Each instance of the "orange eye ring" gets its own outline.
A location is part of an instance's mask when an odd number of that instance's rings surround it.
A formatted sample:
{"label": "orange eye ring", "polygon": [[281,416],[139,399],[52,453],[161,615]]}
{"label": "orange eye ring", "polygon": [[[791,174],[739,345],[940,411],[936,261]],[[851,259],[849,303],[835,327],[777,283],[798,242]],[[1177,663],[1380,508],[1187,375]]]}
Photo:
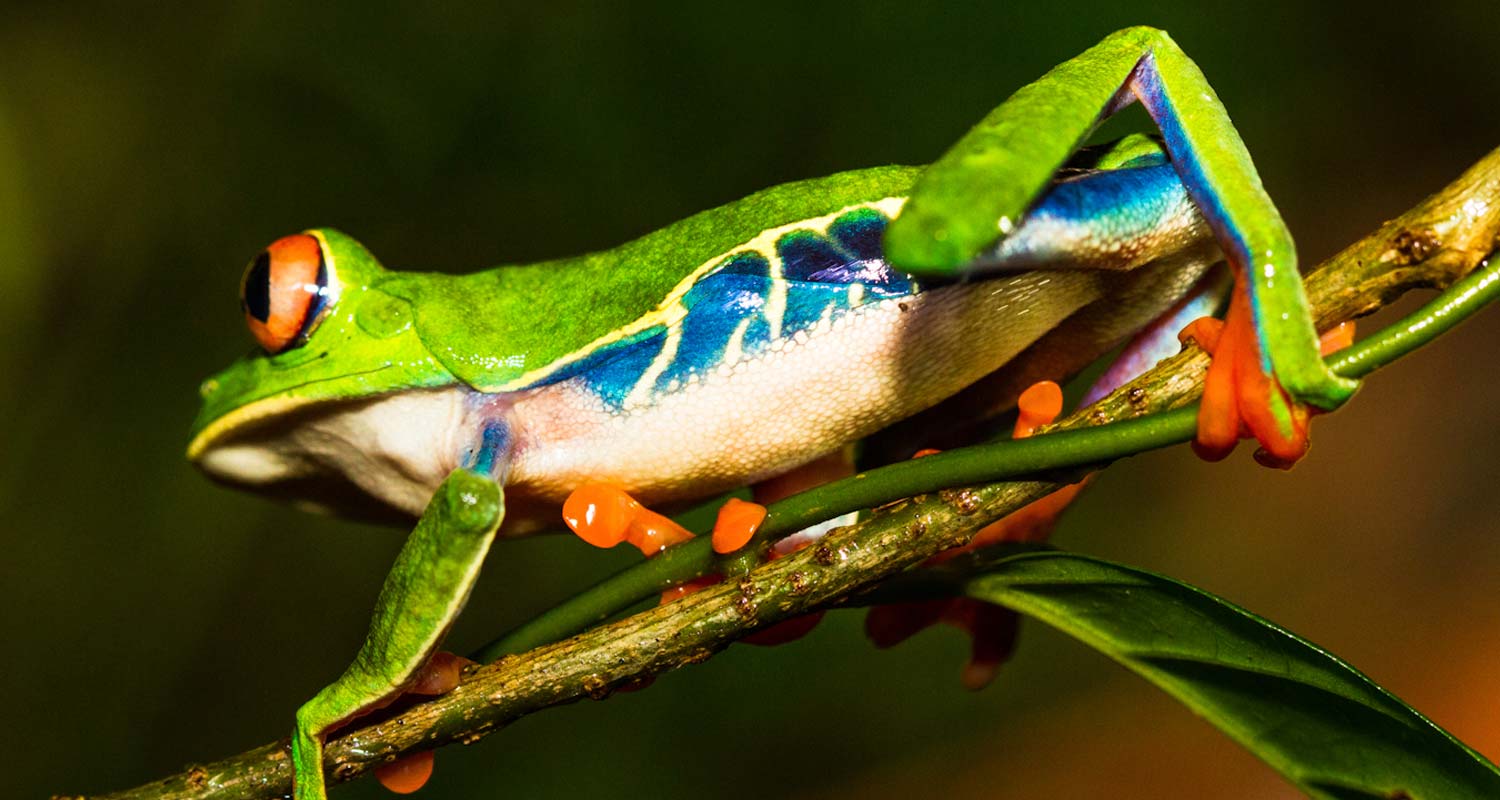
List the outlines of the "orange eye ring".
{"label": "orange eye ring", "polygon": [[320,242],[313,235],[303,233],[284,237],[275,241],[253,259],[247,267],[241,284],[241,304],[249,330],[268,354],[275,355],[301,344],[312,331],[331,301],[327,271]]}

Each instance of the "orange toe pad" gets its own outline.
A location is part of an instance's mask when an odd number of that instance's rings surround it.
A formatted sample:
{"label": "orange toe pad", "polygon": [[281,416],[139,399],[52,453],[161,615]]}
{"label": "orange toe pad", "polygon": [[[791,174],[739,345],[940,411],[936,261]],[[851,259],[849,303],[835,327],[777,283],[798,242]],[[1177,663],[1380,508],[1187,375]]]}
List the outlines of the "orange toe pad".
{"label": "orange toe pad", "polygon": [[724,554],[738,550],[749,542],[766,518],[768,510],[763,505],[734,498],[731,498],[720,508],[712,534],[712,546],[716,553]]}
{"label": "orange toe pad", "polygon": [[1240,438],[1248,436],[1256,438],[1263,450],[1257,459],[1268,465],[1287,467],[1302,457],[1307,447],[1307,408],[1291,401],[1274,377],[1266,373],[1246,289],[1237,281],[1228,313],[1220,331],[1212,324],[1197,320],[1184,331],[1183,336],[1195,339],[1212,352],[1213,360],[1206,376],[1194,449],[1205,460],[1219,460],[1228,455]]}
{"label": "orange toe pad", "polygon": [[1013,438],[1028,438],[1040,427],[1051,424],[1060,415],[1063,404],[1063,394],[1059,385],[1052,381],[1042,381],[1032,385],[1021,393],[1017,401],[1018,416],[1013,431]]}
{"label": "orange toe pad", "polygon": [[575,489],[563,503],[563,521],[584,541],[601,548],[610,548],[622,542],[628,542],[637,547],[646,555],[654,555],[669,546],[693,538],[691,533],[668,518],[646,508],[616,485],[599,482],[588,482]]}
{"label": "orange toe pad", "polygon": [[377,780],[388,790],[397,794],[409,794],[415,792],[424,786],[432,775],[434,763],[434,753],[430,750],[404,756],[374,769]]}

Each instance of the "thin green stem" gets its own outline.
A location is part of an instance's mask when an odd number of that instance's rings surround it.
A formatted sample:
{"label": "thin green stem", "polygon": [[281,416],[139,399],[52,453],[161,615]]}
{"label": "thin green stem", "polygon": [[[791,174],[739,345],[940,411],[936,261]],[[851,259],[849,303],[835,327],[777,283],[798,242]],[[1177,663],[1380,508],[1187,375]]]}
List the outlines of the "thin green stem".
{"label": "thin green stem", "polygon": [[[1004,480],[1048,471],[1102,465],[1127,456],[1188,441],[1195,435],[1197,404],[1155,414],[1083,429],[1059,431],[1029,438],[971,446],[877,468],[806,491],[768,506],[768,519],[744,552],[758,553],[765,544],[819,522],[902,498],[949,488]],[[484,662],[557,641],[592,626],[667,588],[711,572],[734,574],[745,570],[744,558],[716,556],[707,537],[699,537],[611,576],[536,617],[482,648],[473,657]],[[1411,315],[1326,359],[1336,374],[1359,379],[1442,335],[1500,295],[1500,258],[1492,257]]]}
{"label": "thin green stem", "polygon": [[1500,249],[1491,254],[1480,266],[1417,310],[1372,336],[1330,356],[1327,362],[1334,371],[1345,377],[1361,378],[1421,347],[1464,321],[1476,311],[1500,296]]}

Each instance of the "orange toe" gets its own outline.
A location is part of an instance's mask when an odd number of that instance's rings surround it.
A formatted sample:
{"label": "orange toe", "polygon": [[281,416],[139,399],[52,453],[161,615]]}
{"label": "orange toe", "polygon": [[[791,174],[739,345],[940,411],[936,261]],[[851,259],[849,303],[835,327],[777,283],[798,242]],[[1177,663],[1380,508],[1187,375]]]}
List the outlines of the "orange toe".
{"label": "orange toe", "polygon": [[898,644],[939,621],[951,600],[944,598],[933,600],[877,606],[869,609],[865,619],[864,632],[876,648],[885,649]]}
{"label": "orange toe", "polygon": [[1350,320],[1339,324],[1324,332],[1320,336],[1320,354],[1326,356],[1347,348],[1353,344],[1356,333],[1356,321]]}
{"label": "orange toe", "polygon": [[[1212,347],[1213,360],[1207,374],[1198,419],[1198,432],[1194,444],[1195,451],[1206,460],[1220,460],[1232,451],[1238,439],[1248,436],[1257,439],[1261,449],[1256,458],[1263,463],[1285,467],[1301,458],[1307,447],[1307,413],[1305,407],[1292,401],[1271,373],[1266,371],[1247,290],[1237,281],[1226,318]],[[1214,338],[1212,326],[1199,320],[1189,326],[1184,335],[1201,341]]]}
{"label": "orange toe", "polygon": [[410,794],[422,788],[432,775],[434,762],[434,752],[424,751],[404,756],[392,762],[376,768],[375,773],[377,779],[386,789],[397,794]]}
{"label": "orange toe", "polygon": [[[1193,448],[1202,459],[1212,461],[1221,460],[1233,450],[1239,438],[1240,428],[1238,400],[1235,390],[1235,369],[1238,351],[1242,348],[1241,330],[1220,325],[1218,331],[1202,335],[1213,340],[1211,352],[1213,359],[1207,372],[1198,418],[1198,431]],[[1205,340],[1199,337],[1200,333],[1194,333],[1193,338],[1203,344]],[[1190,330],[1199,325],[1204,321],[1200,320],[1189,326]]]}
{"label": "orange toe", "polygon": [[805,637],[817,626],[824,616],[824,612],[819,611],[790,618],[768,626],[743,637],[740,641],[747,644],[770,647],[789,643]]}
{"label": "orange toe", "polygon": [[1017,401],[1018,417],[1014,427],[1013,438],[1028,438],[1037,428],[1053,423],[1061,412],[1063,403],[1063,394],[1059,385],[1051,381],[1042,381],[1034,384],[1021,393]]}
{"label": "orange toe", "polygon": [[989,685],[998,673],[1000,667],[1014,651],[1019,625],[1018,615],[1006,608],[970,599],[962,599],[955,602],[948,621],[968,632],[971,638],[971,656],[961,672],[961,682],[967,689],[976,691]]}
{"label": "orange toe", "polygon": [[695,538],[692,533],[665,516],[641,507],[637,512],[627,534],[627,541],[634,545],[646,556],[654,555],[671,546]]}
{"label": "orange toe", "polygon": [[737,551],[749,542],[766,518],[768,510],[763,505],[734,498],[731,498],[720,508],[712,534],[712,546],[715,553],[724,554]]}
{"label": "orange toe", "polygon": [[640,506],[623,490],[611,484],[596,482],[588,482],[576,488],[565,501],[563,507],[563,519],[570,529],[587,543],[602,548],[610,548],[624,541],[630,524]]}
{"label": "orange toe", "polygon": [[600,482],[588,482],[575,489],[564,502],[562,515],[565,523],[584,541],[597,547],[609,548],[626,541],[637,547],[646,555],[652,555],[671,545],[693,538],[691,533],[665,516],[647,509],[618,486]]}
{"label": "orange toe", "polygon": [[457,686],[463,669],[477,663],[471,660],[447,651],[439,651],[432,656],[403,690],[407,694],[434,696],[445,694]]}
{"label": "orange toe", "polygon": [[722,582],[722,576],[714,574],[699,577],[664,590],[661,594],[659,605],[669,603],[687,596],[708,587]]}
{"label": "orange toe", "polygon": [[1185,345],[1190,341],[1196,342],[1200,348],[1211,355],[1215,354],[1224,326],[1223,321],[1212,317],[1201,317],[1190,322],[1178,335],[1178,341]]}

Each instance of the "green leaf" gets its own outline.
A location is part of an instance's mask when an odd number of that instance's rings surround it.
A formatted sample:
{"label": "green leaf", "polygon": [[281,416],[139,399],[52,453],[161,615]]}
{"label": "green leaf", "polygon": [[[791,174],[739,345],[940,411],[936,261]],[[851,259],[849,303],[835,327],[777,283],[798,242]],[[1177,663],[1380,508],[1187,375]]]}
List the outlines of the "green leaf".
{"label": "green leaf", "polygon": [[1097,649],[1168,692],[1314,797],[1347,800],[1354,798],[1500,798],[1500,769],[1329,652],[1267,621],[1199,589],[1143,571],[1079,555],[1041,551],[1005,558],[964,581],[962,593],[1039,619]]}

